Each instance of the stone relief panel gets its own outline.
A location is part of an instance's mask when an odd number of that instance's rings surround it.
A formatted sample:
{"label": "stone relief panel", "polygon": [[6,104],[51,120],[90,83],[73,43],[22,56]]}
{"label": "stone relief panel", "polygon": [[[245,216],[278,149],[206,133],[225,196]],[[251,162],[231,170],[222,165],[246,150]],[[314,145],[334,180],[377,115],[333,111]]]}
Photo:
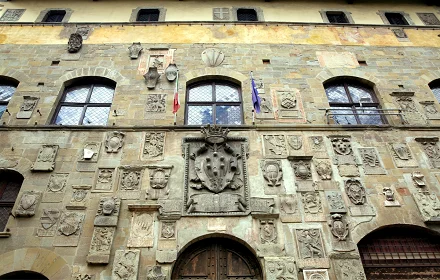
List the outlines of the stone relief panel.
{"label": "stone relief panel", "polygon": [[16,118],[19,119],[30,119],[34,110],[36,107],[39,100],[39,98],[37,97],[27,96],[23,96],[23,102],[18,113],[17,114]]}
{"label": "stone relief panel", "polygon": [[121,199],[139,199],[141,195],[142,179],[145,166],[122,166],[118,168],[120,172],[119,175],[118,194]]}
{"label": "stone relief panel", "polygon": [[260,216],[269,215],[274,213],[275,202],[274,198],[267,198],[251,197],[250,200],[250,210],[252,215]]}
{"label": "stone relief panel", "polygon": [[324,138],[321,136],[311,136],[309,137],[308,138],[308,144],[310,151],[313,155],[314,158],[328,158],[327,150],[324,142]]}
{"label": "stone relief panel", "polygon": [[166,99],[167,95],[165,94],[148,94],[147,97],[145,108],[145,118],[148,119],[161,119],[165,117],[166,107]]}
{"label": "stone relief panel", "polygon": [[19,203],[15,211],[15,216],[18,217],[30,217],[35,215],[35,212],[38,205],[41,199],[41,192],[33,191],[23,191],[20,198]]}
{"label": "stone relief panel", "polygon": [[115,254],[113,265],[112,274],[112,280],[137,280],[139,264],[140,252],[139,250],[117,250]]}
{"label": "stone relief panel", "polygon": [[341,278],[339,279],[350,280],[365,280],[367,279],[365,275],[363,267],[360,259],[334,259],[332,268],[333,267],[335,271],[335,274],[339,276]]}
{"label": "stone relief panel", "polygon": [[149,269],[149,271],[147,274],[147,280],[166,280],[167,278],[168,270],[165,269],[161,266],[156,265]]}
{"label": "stone relief panel", "polygon": [[301,95],[298,89],[272,89],[271,91],[272,95],[276,97],[277,101],[277,111],[276,113],[281,122],[285,121],[301,123],[306,122],[303,105],[302,102]]}
{"label": "stone relief panel", "polygon": [[418,103],[420,103],[423,109],[425,115],[428,120],[439,120],[440,118],[440,113],[437,108],[434,101],[422,101]]}
{"label": "stone relief panel", "polygon": [[338,213],[342,214],[347,213],[347,211],[341,192],[337,191],[325,191],[325,193],[329,207],[329,210],[330,214]]}
{"label": "stone relief panel", "polygon": [[146,194],[147,199],[155,200],[168,197],[169,191],[168,183],[171,173],[173,166],[171,165],[165,166],[148,165],[147,167],[149,174],[149,188]]}
{"label": "stone relief panel", "polygon": [[350,240],[349,235],[349,226],[345,214],[332,214],[330,217],[329,224],[330,230],[333,236],[332,245],[334,251],[343,252],[347,252],[356,250],[356,245]]}
{"label": "stone relief panel", "polygon": [[310,192],[305,192],[301,194],[302,199],[301,199],[303,207],[304,217],[305,221],[325,221],[326,219],[324,213],[324,207],[322,201],[321,196],[319,191],[312,191]]}
{"label": "stone relief panel", "polygon": [[415,160],[411,151],[407,144],[403,143],[390,143],[387,145],[391,154],[396,167],[401,168],[414,167],[418,167],[418,164],[416,160]]}
{"label": "stone relief panel", "polygon": [[355,156],[352,148],[350,136],[328,136],[332,144],[334,153],[335,155],[333,159],[333,163],[339,167],[339,172],[341,176],[355,176],[358,174],[351,174],[354,172],[343,172],[348,169],[344,165],[348,165],[350,169],[355,169],[354,173],[358,173],[357,164]]}
{"label": "stone relief panel", "polygon": [[165,132],[147,132],[145,135],[145,139],[144,143],[143,154],[144,159],[151,160],[159,160],[163,159],[164,150],[165,142]]}
{"label": "stone relief panel", "polygon": [[260,232],[259,230],[260,243],[263,244],[276,244],[277,242],[277,237],[276,220],[274,219],[260,219],[259,222]]}
{"label": "stone relief panel", "polygon": [[273,194],[285,193],[283,182],[283,174],[281,162],[280,160],[263,160],[260,164],[266,184],[265,183],[264,193],[268,195]]}
{"label": "stone relief panel", "polygon": [[176,222],[174,221],[162,221],[161,223],[161,227],[160,238],[163,239],[176,239]]}
{"label": "stone relief panel", "polygon": [[66,209],[71,210],[85,210],[87,207],[87,203],[89,199],[91,186],[89,185],[74,185],[72,186],[73,190],[72,196],[70,202],[66,205]]}
{"label": "stone relief panel", "polygon": [[61,214],[59,209],[51,208],[47,209],[44,209],[40,218],[41,228],[37,229],[37,236],[42,237],[50,237],[55,235],[57,228],[57,224]]}
{"label": "stone relief panel", "polygon": [[261,100],[260,107],[260,113],[258,114],[256,114],[256,118],[259,119],[275,119],[274,113],[274,109],[272,100],[271,96],[266,96],[265,94],[261,94],[260,90],[258,90],[260,95],[259,95]]}
{"label": "stone relief panel", "polygon": [[95,279],[95,275],[86,274],[74,273],[72,276],[71,280],[93,280]]}
{"label": "stone relief panel", "polygon": [[202,129],[203,137],[185,137],[183,140],[183,153],[185,160],[185,166],[184,211],[185,215],[203,215],[201,216],[220,215],[226,216],[235,215],[247,215],[249,212],[249,192],[247,166],[246,161],[248,156],[247,151],[247,138],[241,137],[227,137],[229,130],[214,126],[207,126]]}
{"label": "stone relief panel", "polygon": [[51,203],[60,202],[63,200],[66,189],[67,182],[69,175],[70,174],[64,173],[58,173],[56,174],[52,174],[49,179],[47,187],[45,192],[44,192],[42,201]]}
{"label": "stone relief panel", "polygon": [[294,172],[295,178],[295,184],[297,188],[297,191],[311,191],[315,190],[316,185],[312,177],[312,162],[311,157],[293,157],[289,159]]}
{"label": "stone relief panel", "polygon": [[127,245],[129,247],[153,247],[154,241],[154,228],[155,220],[153,212],[132,212],[132,218],[130,234]]}
{"label": "stone relief panel", "polygon": [[332,167],[330,161],[326,160],[315,160],[313,161],[314,163],[315,169],[321,180],[331,180],[332,178],[332,172],[333,174]]}
{"label": "stone relief panel", "polygon": [[92,192],[113,192],[113,188],[114,182],[116,175],[116,169],[114,168],[98,168],[96,172],[95,179],[95,183]]}
{"label": "stone relief panel", "polygon": [[209,48],[205,50],[201,53],[201,57],[204,64],[208,67],[216,67],[220,65],[221,65],[224,60],[225,56],[223,52],[219,49],[215,48]]}
{"label": "stone relief panel", "polygon": [[96,170],[97,166],[97,162],[99,157],[101,146],[101,142],[86,142],[83,147],[80,151],[78,157],[77,167],[77,171],[92,172]]}
{"label": "stone relief panel", "polygon": [[345,191],[351,203],[356,206],[349,206],[349,209],[351,216],[374,216],[375,212],[372,206],[367,205],[367,201],[366,190],[360,181],[356,179],[350,179],[345,181]]}
{"label": "stone relief panel", "polygon": [[59,221],[58,226],[57,235],[54,240],[53,246],[64,247],[74,247],[78,245],[79,240],[85,216],[85,213],[77,212],[63,212]]}
{"label": "stone relief panel", "polygon": [[116,197],[102,197],[100,200],[97,212],[94,221],[94,226],[112,226],[116,227],[118,221],[120,210],[121,199]]}
{"label": "stone relief panel", "polygon": [[302,135],[288,135],[287,137],[288,147],[290,152],[289,154],[294,156],[297,155],[302,155],[305,153],[304,144],[304,139]]}
{"label": "stone relief panel", "polygon": [[390,95],[394,98],[395,103],[402,109],[402,113],[405,123],[412,125],[426,125],[427,122],[417,107],[414,98],[414,92],[394,92]]}
{"label": "stone relief panel", "polygon": [[298,280],[296,267],[294,261],[291,257],[265,257],[266,279],[269,280],[278,280],[283,279]]}
{"label": "stone relief panel", "polygon": [[305,269],[304,268],[303,273],[304,280],[329,280],[328,270],[324,269]]}
{"label": "stone relief panel", "polygon": [[438,145],[439,138],[437,137],[421,137],[419,138],[415,138],[415,142],[416,140],[421,146],[425,154],[429,161],[432,168],[440,168],[440,149]]}
{"label": "stone relief panel", "polygon": [[112,245],[116,228],[117,227],[94,227],[94,230],[90,246],[89,253],[87,257],[87,262],[95,264],[108,264],[109,262],[111,250]]}
{"label": "stone relief panel", "polygon": [[415,171],[411,173],[411,178],[415,187],[418,188],[422,188],[426,187],[425,176],[419,171]]}
{"label": "stone relief panel", "polygon": [[156,67],[159,74],[163,74],[165,70],[173,60],[175,49],[149,49],[148,52],[143,52],[140,59],[138,69],[138,74],[142,75],[146,74],[148,69],[151,67]]}
{"label": "stone relief panel", "polygon": [[358,150],[363,162],[364,173],[367,175],[383,175],[387,174],[381,163],[379,156],[375,148],[359,148]]}
{"label": "stone relief panel", "polygon": [[32,171],[53,171],[55,167],[55,160],[58,150],[59,146],[57,145],[42,145],[42,146],[39,150],[37,158],[31,168]]}
{"label": "stone relief panel", "polygon": [[314,228],[308,229],[295,229],[296,242],[299,254],[299,258],[298,265],[301,268],[307,267],[324,268],[329,268],[329,261],[326,255],[324,247],[320,229]]}
{"label": "stone relief panel", "polygon": [[262,135],[264,156],[267,158],[285,158],[288,156],[288,152],[286,142],[285,136],[283,135]]}
{"label": "stone relief panel", "polygon": [[395,198],[395,193],[391,187],[383,187],[382,192],[382,193],[384,196],[384,206],[387,207],[396,207],[400,206],[400,205],[399,201]]}
{"label": "stone relief panel", "polygon": [[121,148],[122,148],[124,143],[125,133],[124,133],[116,131],[112,132],[109,132],[105,141],[105,148],[107,153],[118,153]]}
{"label": "stone relief panel", "polygon": [[19,20],[25,11],[27,9],[7,9],[0,19],[1,22],[14,22]]}
{"label": "stone relief panel", "polygon": [[159,210],[159,219],[162,220],[176,220],[181,218],[182,214],[183,205],[183,201],[181,200],[173,200],[168,199],[164,200],[158,200],[158,204],[160,205]]}
{"label": "stone relief panel", "polygon": [[301,222],[302,220],[298,205],[298,199],[296,195],[292,194],[288,194],[284,195],[280,195],[279,198],[279,206],[280,218],[281,222],[288,223],[292,223]]}
{"label": "stone relief panel", "polygon": [[425,222],[440,222],[440,202],[437,195],[433,192],[427,191],[429,190],[418,189],[417,192],[413,193],[413,196],[420,213],[423,218]]}

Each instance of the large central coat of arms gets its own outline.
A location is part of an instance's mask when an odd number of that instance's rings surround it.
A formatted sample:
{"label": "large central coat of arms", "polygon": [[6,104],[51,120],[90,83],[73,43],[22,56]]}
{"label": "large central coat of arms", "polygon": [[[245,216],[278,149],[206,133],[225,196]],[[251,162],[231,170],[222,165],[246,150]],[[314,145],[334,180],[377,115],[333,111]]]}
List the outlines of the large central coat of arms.
{"label": "large central coat of arms", "polygon": [[185,168],[185,211],[186,215],[247,215],[249,212],[249,192],[247,182],[246,160],[247,156],[247,138],[241,137],[228,137],[229,130],[220,127],[208,125],[206,128],[202,128],[203,137],[187,137],[183,139],[183,151],[186,163]]}

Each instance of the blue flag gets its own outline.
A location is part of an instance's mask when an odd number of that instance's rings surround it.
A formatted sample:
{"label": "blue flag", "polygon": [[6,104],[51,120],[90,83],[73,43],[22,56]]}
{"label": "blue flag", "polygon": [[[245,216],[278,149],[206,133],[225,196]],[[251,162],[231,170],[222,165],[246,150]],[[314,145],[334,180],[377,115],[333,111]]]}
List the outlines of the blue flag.
{"label": "blue flag", "polygon": [[254,80],[252,76],[251,77],[252,96],[252,100],[254,109],[256,113],[260,113],[260,109],[261,99],[260,99],[258,91]]}

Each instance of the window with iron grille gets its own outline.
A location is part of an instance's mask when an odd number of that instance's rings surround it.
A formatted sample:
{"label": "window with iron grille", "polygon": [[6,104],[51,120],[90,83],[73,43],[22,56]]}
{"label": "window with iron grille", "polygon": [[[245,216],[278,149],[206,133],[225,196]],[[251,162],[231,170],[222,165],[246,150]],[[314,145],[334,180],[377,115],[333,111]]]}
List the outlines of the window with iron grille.
{"label": "window with iron grille", "polygon": [[195,84],[188,87],[186,97],[186,110],[185,123],[189,125],[203,125],[207,124],[228,125],[241,125],[243,122],[242,106],[241,91],[237,85],[231,83],[220,81],[208,81],[201,83]]}
{"label": "window with iron grille", "polygon": [[150,22],[159,21],[159,19],[160,11],[157,9],[141,9],[138,13],[136,20],[136,21],[145,22]]}
{"label": "window with iron grille", "polygon": [[329,22],[332,23],[337,23],[341,24],[345,23],[349,23],[349,21],[347,17],[344,12],[341,12],[334,11],[330,12],[326,12],[326,16],[327,16]]}
{"label": "window with iron grille", "polygon": [[88,82],[76,83],[66,88],[63,94],[61,101],[58,106],[53,122],[54,124],[65,125],[106,125],[108,118],[115,90],[115,83],[105,80],[89,80]]}
{"label": "window with iron grille", "polygon": [[257,12],[253,9],[237,9],[237,20],[240,21],[258,21],[258,19]]}
{"label": "window with iron grille", "polygon": [[385,13],[385,17],[386,17],[389,23],[389,24],[394,25],[409,25],[408,21],[405,18],[401,13]]}
{"label": "window with iron grille", "polygon": [[64,10],[52,10],[48,12],[42,22],[52,23],[61,22],[66,14],[66,11]]}
{"label": "window with iron grille", "polygon": [[439,103],[440,103],[440,80],[437,80],[433,82],[429,84],[429,85],[431,89],[431,90]]}
{"label": "window with iron grille", "polygon": [[384,124],[385,121],[378,112],[380,106],[372,88],[356,82],[349,81],[341,82],[339,81],[325,84],[325,89],[329,103],[331,108],[336,110],[331,110],[335,124],[348,125],[364,124],[369,125],[377,125]]}
{"label": "window with iron grille", "polygon": [[5,230],[6,225],[8,221],[9,215],[11,212],[15,202],[20,190],[23,180],[22,175],[15,171],[5,170],[6,171],[1,171],[0,176],[0,232]]}
{"label": "window with iron grille", "polygon": [[17,84],[8,82],[4,83],[0,83],[0,117],[1,117],[7,108],[9,102],[15,92]]}

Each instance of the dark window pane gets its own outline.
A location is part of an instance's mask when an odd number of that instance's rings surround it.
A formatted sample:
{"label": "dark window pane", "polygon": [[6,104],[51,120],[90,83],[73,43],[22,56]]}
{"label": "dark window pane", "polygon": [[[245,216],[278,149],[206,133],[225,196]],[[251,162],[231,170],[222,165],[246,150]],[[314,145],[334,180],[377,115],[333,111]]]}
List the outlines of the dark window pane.
{"label": "dark window pane", "polygon": [[68,125],[78,125],[83,111],[83,107],[74,107],[62,106],[60,109],[56,119],[55,124]]}
{"label": "dark window pane", "polygon": [[352,99],[354,103],[361,103],[359,102],[366,103],[372,103],[374,102],[371,94],[369,90],[360,86],[354,86],[351,85],[347,86],[348,89]]}
{"label": "dark window pane", "polygon": [[89,93],[90,87],[91,86],[77,86],[68,89],[65,97],[64,102],[80,103],[84,103],[87,101],[87,97]]}
{"label": "dark window pane", "polygon": [[340,12],[326,12],[327,17],[330,23],[349,23],[349,22],[345,14],[346,13]]}
{"label": "dark window pane", "polygon": [[240,106],[221,106],[217,105],[216,108],[216,124],[223,124],[238,125],[242,124],[241,115],[242,117]]}
{"label": "dark window pane", "polygon": [[391,25],[409,25],[408,23],[402,14],[398,13],[385,13],[385,15]]}
{"label": "dark window pane", "polygon": [[328,100],[331,104],[332,102],[337,103],[347,103],[350,101],[349,100],[345,91],[345,90],[344,86],[340,85],[336,85],[338,86],[331,86],[326,88],[326,92],[328,99]]}
{"label": "dark window pane", "polygon": [[14,86],[2,85],[0,85],[0,101],[9,101],[14,93],[16,89]]}
{"label": "dark window pane", "polygon": [[431,88],[431,89],[434,95],[438,101],[439,103],[440,101],[440,87],[435,87]]}
{"label": "dark window pane", "polygon": [[62,10],[55,10],[53,11],[49,11],[44,20],[42,21],[45,22],[62,22],[63,19],[66,13],[66,11]]}
{"label": "dark window pane", "polygon": [[345,125],[353,125],[357,124],[356,117],[355,119],[354,113],[351,108],[343,107],[331,107],[339,110],[331,110],[331,113],[336,115],[333,115],[333,119],[336,124]]}
{"label": "dark window pane", "polygon": [[189,94],[188,99],[189,102],[211,102],[213,101],[212,92],[212,85],[204,85],[193,88],[191,88],[188,93]]}
{"label": "dark window pane", "polygon": [[235,87],[224,85],[216,85],[216,101],[223,102],[238,102],[240,101],[239,92],[237,88]]}
{"label": "dark window pane", "polygon": [[114,92],[114,89],[108,86],[99,85],[95,85],[93,89],[92,94],[90,99],[90,103],[112,103],[113,96]]}
{"label": "dark window pane", "polygon": [[7,105],[0,105],[0,118],[2,116],[7,107]]}
{"label": "dark window pane", "polygon": [[12,210],[12,206],[10,207],[0,207],[0,231],[4,231],[9,217],[9,214]]}
{"label": "dark window pane", "polygon": [[237,20],[240,21],[258,21],[258,19],[256,11],[253,9],[238,9],[237,12]]}
{"label": "dark window pane", "polygon": [[86,112],[83,120],[83,124],[86,125],[106,125],[107,123],[110,107],[87,107]]}
{"label": "dark window pane", "polygon": [[197,125],[212,124],[213,122],[213,115],[212,106],[188,106],[188,113],[187,111],[188,117],[187,124],[190,125]]}
{"label": "dark window pane", "polygon": [[[14,203],[20,190],[21,184],[23,182],[12,181],[0,181],[0,184],[6,184],[6,186],[0,198],[0,202],[11,202],[13,205]],[[6,177],[8,175],[3,174],[1,175]],[[6,178],[2,179],[4,180]]]}
{"label": "dark window pane", "polygon": [[374,107],[366,107],[362,108],[357,108],[357,113],[358,113],[361,124],[378,125],[383,124],[383,122],[379,114],[380,112],[381,111],[373,110],[367,110],[370,109],[377,109]]}
{"label": "dark window pane", "polygon": [[158,9],[143,9],[141,10],[140,10],[137,17],[137,21],[149,22],[154,21],[158,21],[159,19],[159,15],[160,13]]}

